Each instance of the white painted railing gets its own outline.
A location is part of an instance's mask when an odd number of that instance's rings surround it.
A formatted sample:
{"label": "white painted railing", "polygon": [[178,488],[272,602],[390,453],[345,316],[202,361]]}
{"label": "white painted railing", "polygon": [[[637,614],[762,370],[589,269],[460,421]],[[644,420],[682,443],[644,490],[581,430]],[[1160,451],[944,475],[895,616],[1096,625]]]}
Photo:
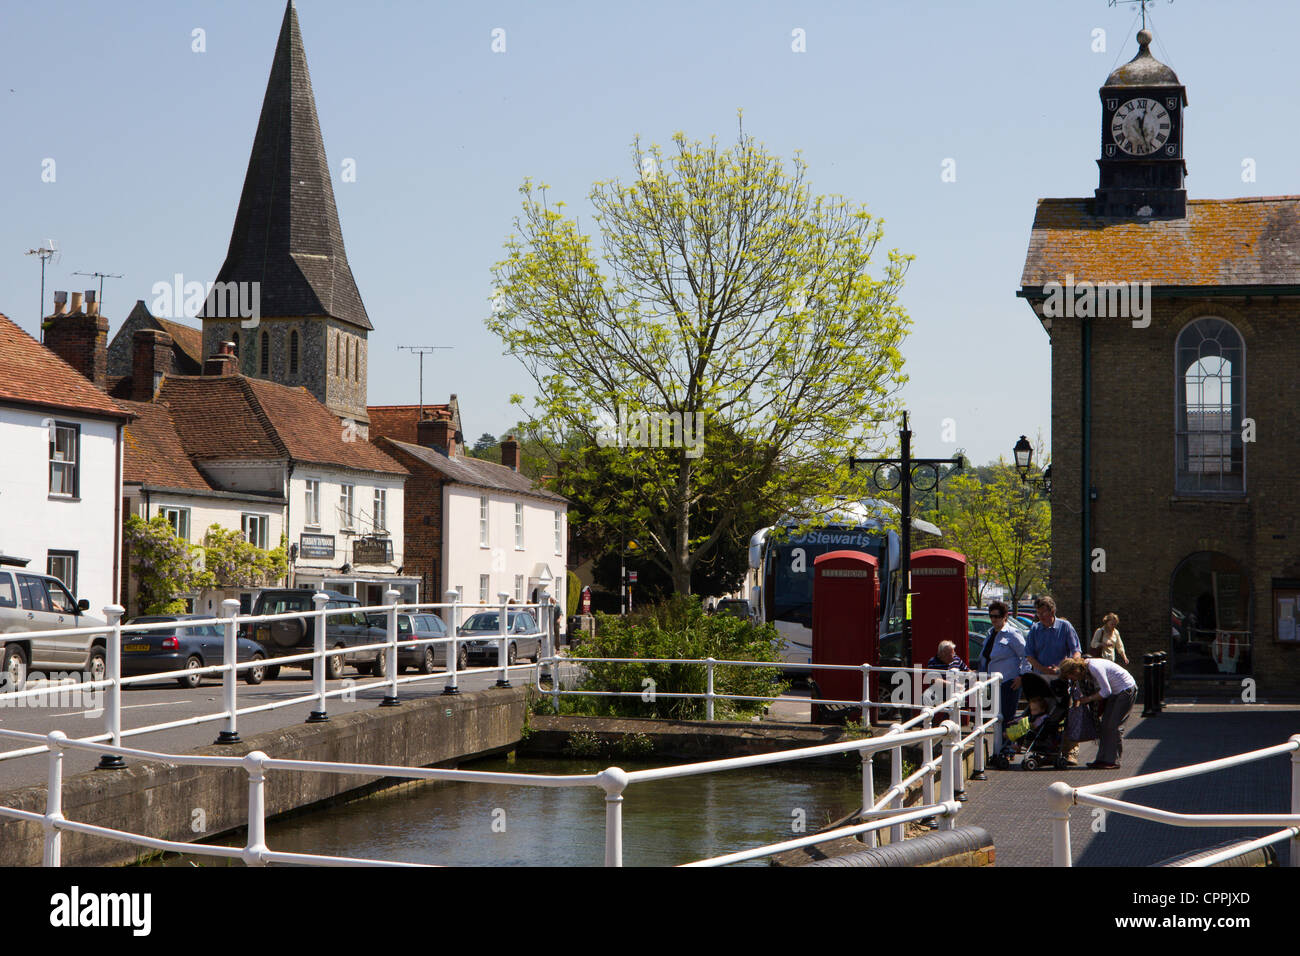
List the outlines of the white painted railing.
{"label": "white painted railing", "polygon": [[[629,772],[613,766],[597,774],[545,775],[417,768],[388,765],[319,762],[273,758],[258,750],[241,757],[175,755],[69,738],[59,730],[43,735],[0,729],[0,738],[42,742],[49,755],[45,814],[0,806],[0,816],[34,822],[45,828],[43,866],[60,867],[62,832],[83,833],[163,851],[237,859],[254,866],[278,863],[325,865],[419,865],[372,859],[349,858],[275,851],[265,844],[266,778],[269,771],[343,774],[558,788],[599,787],[605,794],[605,866],[622,866],[622,809],[626,788],[640,783],[783,763],[857,751],[862,759],[864,804],[883,814],[857,825],[694,862],[690,866],[715,866],[749,860],[850,835],[890,828],[900,840],[905,823],[937,816],[940,828],[951,829],[961,806],[955,792],[961,764],[961,729],[948,719],[938,727],[929,727],[929,720],[942,710],[927,707],[917,719],[927,723],[922,730],[907,730],[896,724],[884,736],[815,746],[786,751]],[[243,848],[186,843],[68,820],[62,812],[63,764],[65,751],[87,751],[120,761],[124,757],[188,766],[206,766],[245,771],[248,783],[247,839]],[[923,805],[902,811],[900,780],[878,799],[873,799],[870,770],[874,753],[891,750],[898,778],[903,747],[920,743],[928,754],[936,741],[941,743],[942,757],[926,761],[908,780],[924,775],[931,786],[936,775],[941,785],[941,800],[934,803],[929,788]],[[979,693],[981,686],[956,693],[943,707],[958,705],[963,697]],[[880,811],[888,803],[893,809]]]}
{"label": "white painted railing", "polygon": [[[264,615],[238,615],[238,600],[224,600],[222,617],[124,625],[121,620],[124,609],[114,604],[104,608],[108,625],[60,630],[59,636],[103,637],[107,671],[104,678],[71,685],[45,685],[0,693],[0,708],[22,706],[24,702],[66,692],[103,693],[103,732],[75,738],[84,743],[107,742],[120,749],[123,738],[216,721],[224,722],[216,744],[238,743],[238,717],[314,702],[316,706],[307,719],[310,723],[328,720],[327,700],[378,688],[387,688],[381,707],[400,703],[399,686],[417,683],[444,682],[443,694],[457,694],[460,674],[500,671],[497,686],[510,687],[509,674],[528,668],[540,683],[543,666],[555,671],[563,659],[556,656],[553,614],[545,591],[538,605],[508,604],[510,595],[502,591],[497,605],[460,603],[456,591],[447,591],[445,603],[398,604],[400,592],[388,590],[388,605],[327,609],[328,595],[313,594],[314,610]],[[206,625],[219,625],[224,631],[222,663],[197,668],[121,677],[122,634],[179,629]],[[222,675],[222,702],[220,710],[124,730],[121,725],[122,688],[134,685],[195,674]],[[237,663],[237,638],[242,626],[314,618],[314,645],[311,651]],[[313,662],[313,693],[242,708],[238,706],[238,674],[250,668]],[[468,641],[492,638],[492,634],[458,635],[462,610],[498,612],[497,666],[457,670],[458,647]],[[359,612],[387,614],[387,633],[385,642],[334,648],[326,646],[328,617]],[[347,681],[343,686],[327,690],[324,660],[337,655],[352,655],[363,651],[385,652],[386,677],[368,682]],[[507,664],[509,641],[534,635],[509,634],[510,611],[531,611],[539,623],[542,646],[540,662],[524,665]],[[446,645],[446,667],[441,673],[398,676],[397,651],[437,644]],[[448,637],[398,639],[397,614],[445,611]],[[0,634],[0,644],[47,640],[48,630]],[[0,752],[0,761],[48,752],[47,742],[38,745]],[[123,766],[121,755],[102,750],[101,768],[112,769]]]}
{"label": "white painted railing", "polygon": [[[1048,789],[1053,845],[1053,865],[1063,867],[1073,866],[1070,833],[1070,809],[1075,805],[1094,807],[1128,816],[1180,827],[1229,827],[1254,828],[1285,827],[1259,839],[1228,848],[1218,853],[1184,864],[1191,867],[1209,866],[1275,843],[1290,842],[1290,867],[1300,866],[1300,735],[1294,735],[1286,743],[1263,749],[1179,768],[1073,788],[1064,782],[1053,783]],[[1291,813],[1191,814],[1168,811],[1108,797],[1104,794],[1202,775],[1282,755],[1291,753]]]}

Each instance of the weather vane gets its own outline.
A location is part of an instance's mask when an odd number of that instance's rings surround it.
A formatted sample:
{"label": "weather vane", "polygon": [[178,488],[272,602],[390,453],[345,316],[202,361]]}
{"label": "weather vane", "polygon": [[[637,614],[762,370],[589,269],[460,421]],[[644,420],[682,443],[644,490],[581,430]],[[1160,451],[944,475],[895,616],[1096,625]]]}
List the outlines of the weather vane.
{"label": "weather vane", "polygon": [[[1114,7],[1120,4],[1141,4],[1142,25],[1142,29],[1146,29],[1147,25],[1146,20],[1146,12],[1148,4],[1155,4],[1158,0],[1108,0],[1108,5]],[[1172,4],[1173,0],[1167,0],[1168,3]]]}

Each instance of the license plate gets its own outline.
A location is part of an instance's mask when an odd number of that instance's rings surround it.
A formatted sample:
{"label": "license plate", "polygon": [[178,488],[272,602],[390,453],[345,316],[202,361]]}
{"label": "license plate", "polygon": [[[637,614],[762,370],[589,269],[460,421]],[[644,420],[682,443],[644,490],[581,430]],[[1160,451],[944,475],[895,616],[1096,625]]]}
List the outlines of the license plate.
{"label": "license plate", "polygon": [[128,644],[123,647],[123,651],[136,652],[149,651],[152,647],[148,644]]}
{"label": "license plate", "polygon": [[256,632],[258,640],[266,641],[270,639],[270,627],[259,627]]}

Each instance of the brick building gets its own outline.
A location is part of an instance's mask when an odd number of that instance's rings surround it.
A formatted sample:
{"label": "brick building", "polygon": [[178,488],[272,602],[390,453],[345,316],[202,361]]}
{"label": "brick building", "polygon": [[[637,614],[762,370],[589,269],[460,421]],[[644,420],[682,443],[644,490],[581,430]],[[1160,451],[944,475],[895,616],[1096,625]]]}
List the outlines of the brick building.
{"label": "brick building", "polygon": [[1106,612],[1116,611],[1131,660],[1149,651],[1169,651],[1172,675],[1185,690],[1218,682],[1238,693],[1245,677],[1256,679],[1258,695],[1294,695],[1300,688],[1300,507],[1293,490],[1300,457],[1293,382],[1300,351],[1294,331],[1300,321],[1300,196],[1188,201],[1183,189],[1182,116],[1187,94],[1174,73],[1149,54],[1150,33],[1141,32],[1137,57],[1113,72],[1101,89],[1102,129],[1099,185],[1092,198],[1039,200],[1018,295],[1028,300],[1052,345],[1052,587],[1061,615],[1073,621],[1085,642]]}

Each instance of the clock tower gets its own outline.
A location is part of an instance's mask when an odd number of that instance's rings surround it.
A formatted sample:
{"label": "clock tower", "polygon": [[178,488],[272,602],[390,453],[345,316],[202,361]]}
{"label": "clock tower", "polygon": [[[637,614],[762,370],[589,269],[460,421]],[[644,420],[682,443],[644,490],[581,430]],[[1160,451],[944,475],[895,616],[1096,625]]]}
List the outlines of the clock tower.
{"label": "clock tower", "polygon": [[1134,58],[1111,73],[1100,91],[1102,109],[1101,154],[1099,161],[1099,186],[1095,192],[1095,216],[1109,218],[1140,219],[1182,219],[1186,217],[1185,163],[1183,157],[1183,111],[1187,104],[1186,90],[1172,69],[1156,60],[1148,50],[1153,35],[1144,28],[1137,35],[1140,50]]}

